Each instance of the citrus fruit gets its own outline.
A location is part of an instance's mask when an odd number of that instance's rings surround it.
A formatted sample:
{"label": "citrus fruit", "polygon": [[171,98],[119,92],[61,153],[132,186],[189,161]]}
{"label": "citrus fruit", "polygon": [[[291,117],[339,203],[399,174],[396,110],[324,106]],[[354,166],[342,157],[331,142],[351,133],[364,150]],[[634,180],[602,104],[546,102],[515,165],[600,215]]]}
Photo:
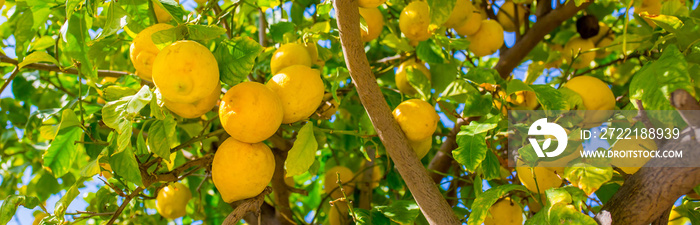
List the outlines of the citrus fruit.
{"label": "citrus fruit", "polygon": [[184,118],[197,118],[212,110],[216,105],[219,101],[221,92],[221,88],[220,84],[213,89],[209,95],[199,100],[192,103],[179,103],[163,99],[165,106],[172,112]]}
{"label": "citrus fruit", "polygon": [[375,8],[379,6],[385,2],[387,1],[385,0],[359,0],[358,3],[360,7],[367,8]]}
{"label": "citrus fruit", "polygon": [[158,193],[156,199],[156,209],[159,214],[165,218],[171,219],[175,219],[186,215],[186,208],[187,202],[192,198],[191,193],[189,189],[184,185],[180,183],[173,183],[162,188]]}
{"label": "citrus fruit", "polygon": [[417,62],[417,60],[410,59],[400,64],[396,71],[395,80],[398,89],[403,93],[409,95],[413,95],[417,94],[417,90],[411,85],[407,77],[409,69],[413,72],[413,76],[419,75],[419,72],[426,77],[429,82],[431,78],[430,70],[422,63]]}
{"label": "citrus fruit", "polygon": [[470,11],[472,12],[467,12],[473,15],[469,16],[467,20],[459,24],[454,28],[457,33],[458,34],[462,36],[472,35],[476,33],[479,29],[481,24],[482,17],[480,12],[476,11]]}
{"label": "citrus fruit", "polygon": [[[521,182],[526,188],[534,193],[538,193],[543,194],[547,189],[559,187],[562,183],[562,179],[552,170],[546,167],[529,167],[520,161],[518,161],[518,165],[516,166],[516,170],[518,177]],[[537,177],[537,182],[535,182],[535,177]],[[531,168],[533,169],[531,172]]]}
{"label": "citrus fruit", "polygon": [[283,109],[283,115],[282,123],[293,123],[307,118],[313,114],[320,105],[323,99],[324,91],[324,85],[319,71],[304,65],[294,65],[284,69],[270,79],[266,85],[269,89],[276,93],[281,101]]}
{"label": "citrus fruit", "polygon": [[518,91],[514,93],[515,97],[510,97],[510,102],[514,104],[515,105],[519,106],[518,109],[523,109],[532,110],[536,108],[538,104],[536,93],[532,91]]}
{"label": "citrus fruit", "polygon": [[585,68],[589,66],[591,62],[595,59],[596,53],[588,50],[595,48],[594,43],[589,39],[583,39],[580,37],[575,37],[570,39],[564,47],[562,53],[562,57],[569,62],[574,61],[572,64],[572,68],[577,69]]}
{"label": "citrus fruit", "polygon": [[414,141],[409,140],[409,143],[419,159],[421,159],[427,155],[431,148],[433,139],[432,137],[428,137],[428,138],[422,140]]}
{"label": "citrus fruit", "polygon": [[507,197],[497,202],[489,208],[489,213],[484,221],[484,225],[521,225],[523,222],[523,213],[522,209],[518,204],[514,202],[508,197]]}
{"label": "citrus fruit", "polygon": [[[514,32],[521,26],[526,22],[527,18],[525,17],[527,9],[521,5],[517,5],[512,2],[514,1],[505,1],[501,6],[496,16],[498,21],[502,26],[505,31],[510,32]],[[518,22],[517,27],[515,24],[516,18]],[[517,19],[516,16],[516,5],[517,7]]]}
{"label": "citrus fruit", "polygon": [[473,16],[474,8],[473,4],[468,0],[456,0],[452,11],[446,22],[443,25],[449,28],[454,28],[456,27]]}
{"label": "citrus fruit", "polygon": [[439,117],[432,105],[420,99],[410,99],[399,104],[392,112],[394,118],[398,123],[405,134],[409,141],[420,141],[425,139],[431,137],[435,130],[436,130]]}
{"label": "citrus fruit", "polygon": [[304,65],[311,68],[312,62],[311,56],[310,56],[308,51],[304,45],[296,43],[288,43],[280,46],[273,54],[270,64],[272,74],[276,74],[283,69],[289,66],[294,65]]}
{"label": "citrus fruit", "polygon": [[151,26],[141,31],[134,39],[130,47],[130,59],[136,70],[138,76],[143,79],[148,81],[152,81],[152,73],[154,60],[160,51],[152,41],[152,35],[156,32],[173,28],[173,26],[168,24],[160,23]]}
{"label": "citrus fruit", "polygon": [[335,199],[343,197],[343,193],[341,191],[337,182],[339,178],[343,185],[344,193],[351,196],[354,189],[354,184],[351,184],[351,182],[356,182],[353,179],[355,175],[349,168],[342,166],[336,166],[327,170],[325,174],[324,181],[324,190],[326,194],[330,194],[331,198]]}
{"label": "citrus fruit", "polygon": [[249,198],[254,197],[261,193],[270,182],[274,173],[275,165],[274,155],[268,146],[263,143],[255,143],[251,144],[238,141],[232,138],[227,138],[219,147],[215,154],[212,164],[212,179],[217,189],[220,193],[225,202],[229,203]]}
{"label": "citrus fruit", "polygon": [[580,76],[572,78],[563,86],[579,94],[586,109],[587,110],[605,110],[607,111],[595,112],[587,112],[585,116],[585,123],[594,124],[607,120],[611,115],[615,107],[615,97],[608,85],[597,78],[589,76]]}
{"label": "citrus fruit", "polygon": [[222,98],[219,109],[219,115],[221,123],[224,128],[234,139],[248,143],[256,143],[265,140],[274,134],[282,123],[283,111],[282,103],[277,94],[262,84],[254,82],[243,82],[232,87]]}
{"label": "citrus fruit", "polygon": [[[654,151],[658,149],[654,140],[652,139],[643,139],[636,137],[632,137],[629,139],[620,139],[611,147],[611,151],[616,152],[635,150],[650,151]],[[645,158],[641,157],[635,157],[617,158],[612,161],[612,164],[616,166],[619,165],[619,168],[629,175],[636,173],[650,158]]]}
{"label": "citrus fruit", "polygon": [[156,16],[159,23],[166,23],[173,19],[172,18],[172,17],[168,11],[158,4],[153,3],[154,9]]}
{"label": "citrus fruit", "polygon": [[153,66],[153,79],[155,86],[159,88],[163,98],[173,102],[182,103],[192,103],[211,95],[211,93],[219,84],[219,71],[217,62],[214,56],[208,48],[194,41],[186,41],[178,41],[162,49],[155,59]]}
{"label": "citrus fruit", "polygon": [[430,37],[429,27],[430,21],[430,11],[428,3],[424,1],[413,1],[406,6],[402,11],[399,18],[399,26],[401,31],[405,37],[409,39],[415,44],[418,42],[426,40]]}
{"label": "citrus fruit", "polygon": [[319,48],[315,42],[309,41],[311,42],[307,42],[303,43],[303,44],[307,51],[313,64],[322,67],[325,63],[325,61],[324,61],[320,59],[319,60],[318,49]]}
{"label": "citrus fruit", "polygon": [[481,57],[495,53],[504,43],[504,36],[503,29],[500,24],[495,21],[491,20],[482,20],[479,30],[474,34],[467,37],[470,42],[469,49],[472,53],[474,53],[477,57]]}
{"label": "citrus fruit", "polygon": [[380,36],[381,33],[384,26],[384,19],[382,14],[378,8],[374,7],[375,8],[359,8],[359,12],[361,16],[364,20],[366,25],[366,30],[361,28],[361,37],[364,42],[368,42],[373,40]]}
{"label": "citrus fruit", "polygon": [[101,171],[100,175],[104,177],[105,179],[109,179],[113,177],[112,173],[112,169],[110,165],[111,164],[105,163],[101,163],[99,164],[102,169],[104,169],[104,171]]}

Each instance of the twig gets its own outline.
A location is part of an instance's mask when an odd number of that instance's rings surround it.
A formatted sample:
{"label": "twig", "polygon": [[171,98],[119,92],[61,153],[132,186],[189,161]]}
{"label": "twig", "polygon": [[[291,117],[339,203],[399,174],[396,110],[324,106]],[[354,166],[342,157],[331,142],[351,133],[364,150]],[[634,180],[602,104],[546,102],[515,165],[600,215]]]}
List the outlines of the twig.
{"label": "twig", "polygon": [[[71,68],[63,69],[58,66],[53,64],[37,63],[33,63],[23,66],[23,68],[26,68],[47,71],[60,72],[68,74],[78,74],[79,72],[76,68]],[[98,70],[98,77],[113,77],[117,78],[126,75],[133,75],[132,73],[120,71],[104,70]],[[7,56],[1,53],[0,54],[0,62],[11,63],[9,64],[18,65],[19,63],[18,61]]]}
{"label": "twig", "polygon": [[17,65],[13,71],[10,77],[4,82],[2,87],[0,89],[0,93],[2,93],[12,80],[16,77],[19,72],[19,68]]}
{"label": "twig", "polygon": [[194,143],[207,139],[207,138],[219,135],[225,132],[226,131],[222,128],[223,129],[216,130],[209,133],[205,135],[200,135],[189,140],[171,149],[170,152],[172,153],[176,152],[181,149],[185,148]]}
{"label": "twig", "polygon": [[222,224],[225,225],[233,225],[237,223],[244,215],[250,212],[256,212],[258,215],[261,207],[264,202],[265,196],[272,192],[272,187],[266,187],[263,192],[256,196],[242,201],[245,201],[238,205],[227,217]]}
{"label": "twig", "polygon": [[119,217],[122,212],[132,199],[136,196],[142,191],[145,189],[143,187],[139,187],[136,189],[129,195],[125,198],[120,206],[114,213],[112,216],[112,217],[106,224],[106,225],[110,225],[114,224],[115,220]]}

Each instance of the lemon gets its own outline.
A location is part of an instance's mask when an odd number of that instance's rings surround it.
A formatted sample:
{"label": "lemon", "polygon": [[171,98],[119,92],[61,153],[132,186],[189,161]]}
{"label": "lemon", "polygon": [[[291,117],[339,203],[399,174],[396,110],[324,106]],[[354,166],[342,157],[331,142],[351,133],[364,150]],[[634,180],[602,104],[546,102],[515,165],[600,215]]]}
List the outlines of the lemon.
{"label": "lemon", "polygon": [[342,225],[347,224],[352,221],[348,217],[348,210],[349,210],[346,202],[339,201],[339,202],[334,203],[329,209],[328,217],[329,223],[331,225]]}
{"label": "lemon", "polygon": [[607,120],[612,115],[612,111],[615,107],[615,97],[608,85],[597,78],[589,76],[580,76],[572,78],[563,86],[579,94],[586,109],[587,110],[606,110],[608,111],[596,112],[587,112],[584,119],[586,124],[595,124]]}
{"label": "lemon", "polygon": [[503,29],[499,23],[495,21],[491,20],[482,20],[479,30],[474,34],[467,37],[470,42],[469,49],[472,53],[474,53],[477,57],[481,57],[495,53],[504,43],[504,36]]}
{"label": "lemon", "polygon": [[599,22],[599,31],[597,35],[591,38],[591,39],[594,43],[596,48],[600,48],[596,52],[596,58],[603,58],[610,54],[612,52],[603,48],[605,48],[610,46],[615,38],[614,34],[610,32],[610,28],[604,23],[603,22]]}
{"label": "lemon", "polygon": [[221,87],[219,83],[216,88],[212,90],[210,94],[204,98],[199,100],[192,103],[179,103],[163,99],[165,106],[172,112],[184,118],[197,118],[212,110],[216,105],[219,101],[221,92]]}
{"label": "lemon", "polygon": [[588,51],[596,47],[590,39],[583,39],[580,37],[574,37],[568,41],[563,50],[561,54],[564,59],[570,62],[576,57],[576,58],[572,65],[572,68],[577,69],[585,68],[589,66],[591,62],[595,59],[596,53]]}
{"label": "lemon", "polygon": [[436,130],[439,117],[432,105],[420,99],[410,99],[399,104],[392,112],[394,118],[398,123],[405,134],[409,141],[420,141],[431,137],[435,130]]}
{"label": "lemon", "polygon": [[102,169],[104,169],[105,170],[100,173],[101,177],[102,176],[107,180],[113,177],[112,173],[112,169],[110,165],[111,164],[105,163],[101,163],[99,164]]}
{"label": "lemon", "polygon": [[361,29],[361,37],[364,42],[368,42],[373,40],[380,36],[381,33],[384,26],[384,19],[382,14],[378,8],[374,7],[375,8],[359,8],[359,12],[361,16],[365,21],[367,30]]}
{"label": "lemon", "polygon": [[676,206],[673,206],[671,211],[669,215],[669,218],[668,225],[684,225],[690,222],[690,220],[686,217],[681,216],[676,209]]}
{"label": "lemon", "polygon": [[521,5],[517,5],[517,14],[518,26],[515,25],[516,13],[515,15],[516,5],[511,1],[505,1],[501,6],[497,15],[497,20],[502,26],[505,31],[510,32],[515,32],[518,28],[524,24],[527,19],[525,16],[527,9]]}
{"label": "lemon", "polygon": [[343,193],[340,189],[337,183],[339,177],[343,185],[344,193],[349,196],[352,195],[354,188],[354,184],[351,184],[351,182],[355,182],[353,179],[355,175],[349,168],[342,166],[336,166],[327,170],[325,174],[324,181],[324,189],[325,193],[330,195],[333,199],[335,199],[343,197]]}
{"label": "lemon", "polygon": [[523,212],[519,205],[511,200],[508,196],[493,205],[489,209],[489,213],[486,218],[484,222],[485,225],[522,225],[523,221]]}
{"label": "lemon", "polygon": [[221,123],[224,128],[234,139],[248,143],[256,143],[265,140],[274,134],[282,123],[283,111],[282,103],[277,94],[262,84],[254,82],[243,82],[229,89],[222,99],[219,109],[219,115]]}
{"label": "lemon", "polygon": [[360,7],[367,8],[375,8],[379,6],[385,2],[387,1],[385,0],[359,0],[358,3]]}
{"label": "lemon", "polygon": [[401,31],[405,37],[411,40],[412,44],[417,45],[417,41],[418,42],[426,40],[430,37],[429,24],[430,26],[430,12],[429,5],[424,1],[413,1],[406,6],[402,11],[399,18],[399,26]]}
{"label": "lemon", "polygon": [[151,26],[141,31],[134,39],[130,47],[130,59],[136,70],[139,77],[150,82],[152,79],[152,73],[154,60],[160,51],[153,42],[151,36],[156,32],[172,28],[174,27],[168,24],[160,23]]}
{"label": "lemon", "polygon": [[182,103],[192,103],[211,95],[211,93],[219,84],[219,71],[217,62],[213,54],[204,46],[194,41],[178,41],[162,49],[162,50],[155,59],[153,66],[153,80],[155,85],[161,92],[163,98],[173,102]]}
{"label": "lemon", "polygon": [[407,75],[409,68],[413,71],[415,77],[420,72],[428,79],[426,80],[431,80],[431,74],[427,67],[422,63],[417,62],[416,60],[410,59],[400,64],[396,71],[395,80],[398,89],[403,93],[409,95],[413,95],[417,94],[417,90],[411,85],[407,77]]}
{"label": "lemon", "polygon": [[166,23],[173,19],[172,18],[172,17],[166,9],[159,5],[154,3],[153,5],[154,7],[154,11],[156,15],[157,19],[159,23]]}
{"label": "lemon", "polygon": [[274,155],[268,146],[263,143],[257,143],[251,144],[238,141],[232,138],[227,138],[219,147],[214,157],[212,164],[212,179],[217,189],[220,193],[225,202],[229,203],[249,198],[254,197],[261,193],[270,182],[274,173],[275,165]]}
{"label": "lemon", "polygon": [[295,65],[304,65],[308,67],[312,67],[312,60],[310,55],[305,46],[301,44],[295,43],[288,43],[280,46],[273,54],[270,64],[272,74],[276,74],[283,69],[290,66]]}
{"label": "lemon", "polygon": [[518,91],[514,93],[516,97],[510,97],[510,102],[514,104],[515,105],[519,106],[518,109],[523,109],[532,110],[536,108],[538,104],[536,93],[532,91]]}
{"label": "lemon", "polygon": [[[33,225],[38,225],[41,223],[41,219],[42,220],[48,216],[50,216],[49,215],[43,212],[39,212],[34,218],[34,220],[32,224]],[[0,3],[2,3],[4,3],[4,0],[0,0],[1,2]],[[0,8],[3,6],[0,4]]]}
{"label": "lemon", "polygon": [[162,188],[158,193],[156,199],[156,209],[159,214],[165,218],[171,219],[175,219],[186,215],[186,208],[187,202],[192,198],[191,193],[189,189],[184,185],[180,183],[173,183]]}
{"label": "lemon", "polygon": [[474,11],[474,7],[469,0],[456,0],[455,4],[451,13],[447,20],[443,25],[449,28],[454,28],[466,21],[472,16]]}
{"label": "lemon", "polygon": [[[97,103],[100,104],[105,104],[104,93],[102,89],[98,87],[97,92],[99,96],[97,99]],[[105,77],[101,79],[100,84],[114,83],[116,82],[118,78],[114,77]],[[102,86],[103,88],[105,87],[103,86]]]}
{"label": "lemon", "polygon": [[409,140],[409,143],[419,159],[421,159],[427,155],[431,148],[433,139],[432,137],[428,137],[428,138],[422,140],[414,141]]}
{"label": "lemon", "polygon": [[[562,183],[562,179],[551,169],[546,167],[529,167],[520,161],[519,160],[517,165],[516,170],[518,177],[521,182],[526,188],[534,193],[538,193],[543,194],[547,189],[559,187]],[[537,176],[537,183],[536,185],[535,178]],[[534,175],[531,169],[531,168],[534,169]],[[537,191],[539,186],[539,192]]]}
{"label": "lemon", "polygon": [[324,91],[324,85],[318,70],[302,65],[294,65],[284,69],[270,79],[266,85],[271,90],[277,94],[282,103],[284,115],[281,123],[293,123],[307,118],[313,114],[320,105],[323,99]]}
{"label": "lemon", "polygon": [[[632,137],[629,139],[620,139],[611,147],[611,151],[626,151],[633,150],[654,151],[658,149],[654,140],[652,139],[643,139],[636,137]],[[644,158],[640,156],[635,158],[627,157],[629,158],[617,158],[612,161],[613,165],[617,164],[621,166],[619,168],[629,175],[636,173],[650,158]]]}
{"label": "lemon", "polygon": [[474,10],[470,12],[467,12],[471,14],[466,21],[464,21],[458,25],[454,28],[457,33],[458,34],[462,36],[472,35],[476,33],[479,29],[481,24],[482,17],[480,12]]}

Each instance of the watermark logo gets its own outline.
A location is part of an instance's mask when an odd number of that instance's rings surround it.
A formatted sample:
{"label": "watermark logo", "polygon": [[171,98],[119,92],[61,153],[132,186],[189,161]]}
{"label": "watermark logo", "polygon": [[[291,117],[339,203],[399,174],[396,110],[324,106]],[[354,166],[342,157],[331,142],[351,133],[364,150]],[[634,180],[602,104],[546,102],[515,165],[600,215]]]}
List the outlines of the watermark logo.
{"label": "watermark logo", "polygon": [[556,140],[558,144],[555,150],[551,152],[544,152],[543,149],[548,149],[552,141],[550,137],[546,137],[541,147],[536,138],[528,138],[534,150],[538,157],[554,157],[558,156],[563,153],[567,146],[568,140],[566,130],[561,126],[555,123],[548,123],[547,118],[543,118],[534,122],[529,128],[528,132],[528,136],[536,135],[553,136]]}

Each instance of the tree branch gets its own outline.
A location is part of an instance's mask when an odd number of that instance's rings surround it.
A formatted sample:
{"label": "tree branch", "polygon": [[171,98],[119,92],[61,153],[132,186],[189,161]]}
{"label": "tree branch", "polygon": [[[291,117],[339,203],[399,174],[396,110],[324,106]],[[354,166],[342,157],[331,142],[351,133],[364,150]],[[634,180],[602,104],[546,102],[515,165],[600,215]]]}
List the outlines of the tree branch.
{"label": "tree branch", "polygon": [[[26,68],[46,71],[59,72],[70,74],[77,74],[80,72],[74,68],[63,69],[58,66],[53,64],[37,63],[32,63],[21,67]],[[132,73],[120,71],[102,70],[98,70],[98,77],[115,77],[117,78],[126,75],[133,75]],[[3,54],[0,54],[0,62],[11,63],[9,64],[18,65],[19,63],[18,61],[7,56]]]}
{"label": "tree branch", "polygon": [[494,67],[503,78],[507,78],[516,66],[518,66],[527,54],[548,34],[562,23],[575,15],[578,11],[587,7],[592,1],[587,2],[577,7],[574,1],[568,1],[565,5],[558,7],[542,17],[538,17],[538,20],[526,34],[511,48],[502,53],[498,62],[495,67]]}
{"label": "tree branch", "polygon": [[459,224],[458,220],[436,186],[431,181],[425,169],[409,145],[405,136],[392,116],[390,109],[382,94],[376,80],[372,74],[369,65],[360,36],[359,15],[357,1],[351,0],[333,1],[339,30],[342,47],[346,64],[357,90],[359,97],[379,135],[388,153],[393,159],[399,172],[405,180],[408,187],[429,223],[434,224]]}
{"label": "tree branch", "polygon": [[472,121],[478,120],[478,117],[468,117],[470,118],[463,119],[461,118],[457,120],[453,128],[447,136],[445,140],[442,144],[438,151],[431,161],[428,166],[428,171],[434,171],[430,175],[434,183],[439,184],[444,177],[443,174],[446,174],[452,164],[453,159],[452,156],[452,152],[457,146],[456,140],[456,136],[460,131],[462,125],[468,125]]}
{"label": "tree branch", "polygon": [[225,225],[232,225],[236,224],[244,216],[250,212],[256,212],[256,214],[260,214],[261,208],[264,202],[264,197],[268,194],[272,192],[272,188],[266,187],[260,194],[255,197],[244,200],[240,203],[235,203],[237,205],[233,211],[227,217],[222,224]]}
{"label": "tree branch", "polygon": [[129,195],[125,198],[120,206],[114,213],[111,218],[106,224],[107,225],[112,225],[121,214],[125,208],[133,198],[139,194],[141,194],[139,193],[145,189],[142,187],[138,187]]}

